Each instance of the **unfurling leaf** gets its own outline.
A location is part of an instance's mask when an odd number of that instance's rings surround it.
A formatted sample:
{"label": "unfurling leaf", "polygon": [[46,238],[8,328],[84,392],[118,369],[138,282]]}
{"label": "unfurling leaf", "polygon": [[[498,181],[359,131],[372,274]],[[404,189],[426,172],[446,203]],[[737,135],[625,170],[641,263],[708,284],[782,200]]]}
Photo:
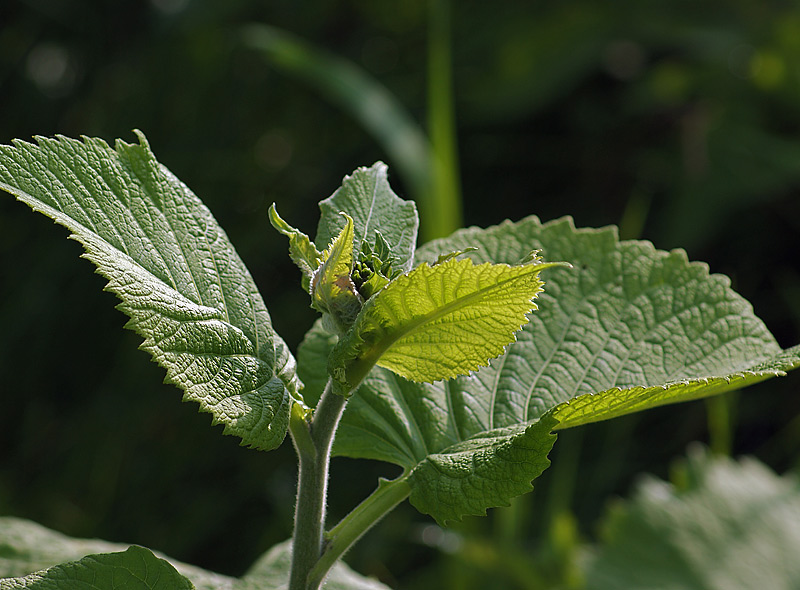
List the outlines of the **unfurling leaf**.
{"label": "unfurling leaf", "polygon": [[334,333],[341,334],[351,327],[363,305],[363,301],[351,278],[354,263],[353,254],[353,219],[344,214],[347,223],[323,255],[323,262],[315,272],[311,280],[310,292],[313,307],[324,314],[325,323],[331,326]]}
{"label": "unfurling leaf", "polygon": [[368,299],[395,278],[402,274],[402,269],[398,267],[398,260],[393,254],[390,246],[380,232],[376,230],[374,247],[366,240],[362,242],[361,249],[356,258],[353,274],[353,279],[357,289],[364,299]]}
{"label": "unfurling leaf", "polygon": [[303,274],[301,281],[302,286],[304,290],[308,291],[310,287],[310,281],[314,272],[322,262],[323,256],[317,249],[313,243],[307,235],[294,228],[284,221],[278,214],[274,202],[269,211],[270,221],[274,228],[289,238],[289,251],[291,260],[296,264]]}

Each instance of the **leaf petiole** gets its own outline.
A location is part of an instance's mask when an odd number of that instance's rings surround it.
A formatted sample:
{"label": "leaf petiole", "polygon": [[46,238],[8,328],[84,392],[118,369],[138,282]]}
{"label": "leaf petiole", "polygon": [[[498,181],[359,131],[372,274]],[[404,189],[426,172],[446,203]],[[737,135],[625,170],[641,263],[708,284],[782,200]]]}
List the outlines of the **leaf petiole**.
{"label": "leaf petiole", "polygon": [[394,480],[380,479],[378,488],[338,523],[335,527],[325,534],[325,541],[322,555],[308,576],[309,587],[313,588],[324,580],[330,569],[357,540],[390,511],[409,496],[411,489],[405,474]]}

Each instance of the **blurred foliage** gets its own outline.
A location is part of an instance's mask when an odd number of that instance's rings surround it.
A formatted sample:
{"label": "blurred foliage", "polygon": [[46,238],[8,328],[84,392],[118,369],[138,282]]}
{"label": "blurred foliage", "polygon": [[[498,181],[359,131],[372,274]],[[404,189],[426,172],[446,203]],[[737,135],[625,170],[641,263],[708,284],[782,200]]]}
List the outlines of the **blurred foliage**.
{"label": "blurred foliage", "polygon": [[[580,227],[620,223],[623,237],[651,239],[659,248],[685,247],[692,259],[709,261],[712,271],[726,273],[785,347],[800,341],[800,8],[790,2],[745,0],[697,2],[476,2],[451,3],[452,69],[465,222],[483,226],[535,213],[545,220],[571,213]],[[271,67],[242,41],[242,28],[256,22],[287,31],[363,68],[391,92],[427,130],[427,2],[313,1],[263,3],[240,0],[4,0],[0,13],[0,140],[57,134],[132,138],[131,128],[145,130],[156,154],[208,204],[233,241],[261,288],[277,329],[294,349],[312,320],[281,237],[269,228],[266,210],[274,200],[293,226],[314,227],[317,204],[355,167],[391,158],[353,118],[308,84]],[[0,379],[4,404],[0,422],[0,513],[28,517],[68,534],[139,543],[204,567],[239,575],[266,547],[289,536],[295,474],[291,445],[269,454],[240,449],[161,382],[161,371],[136,349],[136,336],[121,329],[124,319],[65,233],[8,197],[0,200]],[[553,463],[531,494],[485,519],[471,519],[445,532],[405,505],[388,516],[347,557],[356,569],[403,588],[473,588],[536,588],[577,583],[570,565],[575,539],[591,535],[607,498],[626,491],[640,470],[666,477],[669,463],[691,440],[708,440],[705,406],[694,402],[562,433],[552,455]],[[800,402],[796,375],[741,393],[727,409],[732,453],[752,452],[779,472],[799,466]],[[374,487],[376,474],[392,475],[387,466],[338,459],[333,465],[331,518],[340,517]],[[511,554],[531,555],[530,571],[508,568]],[[390,178],[401,196],[414,192],[396,173]],[[217,543],[233,529],[242,541],[239,545]]]}

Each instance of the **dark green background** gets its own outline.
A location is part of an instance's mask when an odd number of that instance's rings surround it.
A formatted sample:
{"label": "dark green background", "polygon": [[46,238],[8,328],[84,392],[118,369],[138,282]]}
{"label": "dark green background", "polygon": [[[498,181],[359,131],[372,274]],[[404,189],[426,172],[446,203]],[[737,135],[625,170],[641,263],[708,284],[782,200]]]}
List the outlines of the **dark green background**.
{"label": "dark green background", "polygon": [[[650,239],[660,248],[686,247],[691,259],[708,261],[712,271],[728,274],[785,348],[800,341],[800,10],[790,1],[602,1],[490,2],[463,1],[453,4],[453,65],[465,224],[484,226],[534,213],[545,219],[573,214],[579,227],[622,223],[623,236]],[[240,41],[239,27],[256,21],[284,29],[357,63],[388,87],[422,125],[426,125],[426,2],[179,0],[6,0],[0,3],[0,141],[57,133],[133,140],[132,128],[145,131],[157,156],[208,204],[233,241],[262,290],[276,327],[294,349],[313,319],[281,237],[268,226],[267,208],[274,201],[289,222],[313,234],[317,201],[328,196],[354,167],[390,158],[359,125],[314,90],[270,66]],[[269,454],[241,449],[170,387],[161,385],[162,371],[137,349],[139,338],[121,328],[126,320],[65,231],[8,197],[0,199],[0,513],[24,516],[71,535],[139,543],[220,572],[239,574],[266,548],[290,535],[295,472],[291,445]],[[487,519],[471,519],[458,529],[468,543],[449,555],[420,541],[430,521],[403,505],[356,547],[348,559],[360,570],[402,587],[481,588],[504,567],[490,548],[512,540],[517,551],[546,560],[539,570],[557,580],[562,563],[542,512],[570,508],[587,538],[610,495],[625,493],[638,471],[667,475],[669,463],[692,440],[708,441],[705,405],[697,402],[561,434],[553,464],[510,520],[497,510]],[[754,453],[780,471],[796,467],[800,458],[799,383],[796,375],[749,389],[734,399],[734,453]],[[376,474],[393,474],[386,466],[335,459],[331,513],[338,518],[374,487]],[[400,195],[410,196],[397,173],[390,177]],[[504,588],[538,587],[512,581],[506,569]]]}

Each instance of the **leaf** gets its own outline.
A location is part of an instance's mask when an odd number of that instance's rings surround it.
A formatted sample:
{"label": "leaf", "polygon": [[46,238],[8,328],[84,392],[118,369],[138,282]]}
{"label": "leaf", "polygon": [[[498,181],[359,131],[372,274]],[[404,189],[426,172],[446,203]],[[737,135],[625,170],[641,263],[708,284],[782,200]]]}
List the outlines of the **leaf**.
{"label": "leaf", "polygon": [[408,379],[430,382],[469,373],[501,354],[527,319],[526,314],[537,308],[533,300],[543,287],[538,273],[551,265],[538,262],[519,266],[484,264],[476,265],[469,259],[448,261],[432,266],[423,264],[393,281],[367,302],[352,328],[335,349],[331,361],[331,375],[343,373],[348,391],[361,380],[365,372],[376,363]]}
{"label": "leaf", "polygon": [[736,389],[781,374],[800,365],[800,347],[782,351],[764,324],[754,315],[751,305],[731,289],[728,277],[709,274],[706,264],[689,262],[683,250],[658,251],[647,241],[617,241],[615,228],[575,230],[569,217],[543,225],[531,216],[516,224],[506,223],[487,230],[467,229],[419,251],[422,257],[432,258],[439,249],[450,250],[472,244],[481,248],[473,257],[514,261],[532,248],[542,249],[548,257],[570,261],[579,271],[551,273],[537,312],[510,348],[504,360],[477,374],[482,383],[498,383],[494,390],[495,408],[504,417],[499,426],[521,415],[529,420],[552,410],[552,415],[561,421],[560,428],[601,420],[660,405],[699,398]]}
{"label": "leaf", "polygon": [[[486,448],[501,448],[516,437],[526,436],[515,449],[530,447],[525,464],[533,475],[544,462],[552,430],[660,405],[721,393],[781,374],[800,365],[800,347],[782,350],[747,302],[731,290],[726,276],[709,275],[706,265],[688,262],[684,251],[662,252],[646,242],[619,242],[613,228],[576,230],[568,217],[542,225],[534,216],[515,223],[507,222],[488,229],[470,228],[417,249],[417,261],[434,263],[441,254],[478,246],[479,250],[469,254],[474,261],[513,264],[533,249],[541,249],[549,259],[570,261],[575,270],[550,273],[538,308],[504,355],[473,374],[434,384],[412,383],[380,367],[373,369],[348,404],[333,447],[336,455],[387,461],[403,467],[412,484],[411,503],[442,522],[484,512],[487,507],[506,504],[523,486],[488,492],[482,474],[490,472],[497,482],[513,482],[518,476],[510,462],[499,460],[495,471]],[[298,354],[312,364],[326,361],[321,339],[310,334]],[[415,470],[426,463],[431,456],[442,465],[456,461],[460,469],[443,471],[425,467],[425,478],[415,476]],[[498,438],[481,445],[464,442],[486,436]],[[450,505],[439,501],[440,490],[450,490]],[[468,499],[452,490],[471,489]]]}
{"label": "leaf", "polygon": [[61,564],[20,578],[7,578],[0,581],[0,590],[28,589],[33,590],[107,590],[121,588],[136,590],[192,590],[196,587],[186,578],[181,575],[166,561],[158,558],[145,548],[134,546],[121,552],[85,556],[79,561]]}
{"label": "leaf", "polygon": [[[450,389],[454,381],[440,381],[430,384],[409,381],[382,367],[375,367],[349,401],[335,439],[333,453],[338,455],[387,461],[402,466],[412,488],[409,500],[422,512],[431,515],[441,524],[460,519],[465,515],[483,515],[488,507],[508,505],[508,499],[532,490],[531,482],[550,464],[547,455],[555,439],[550,433],[556,422],[548,416],[537,422],[491,431],[465,423],[462,428],[459,421],[468,421],[472,410],[462,397]],[[335,341],[317,322],[304,339],[298,352],[303,375],[317,372],[320,366],[324,368]],[[325,383],[316,379],[307,393],[309,399],[317,400]]]}
{"label": "leaf", "polygon": [[244,445],[264,450],[277,447],[286,435],[290,403],[298,388],[294,358],[272,328],[268,312],[249,273],[210,212],[191,191],[155,159],[144,136],[137,132],[139,145],[118,141],[113,149],[100,139],[37,138],[38,145],[17,141],[12,146],[0,146],[0,188],[72,231],[70,237],[84,245],[86,256],[109,282],[106,288],[123,300],[118,307],[131,318],[126,326],[145,338],[142,346],[167,372],[166,380],[183,389],[185,398],[199,403],[201,411],[212,413],[214,423],[224,424],[224,433],[239,436]]}
{"label": "leaf", "polygon": [[411,269],[416,243],[419,221],[414,203],[400,198],[392,191],[387,178],[387,166],[380,161],[369,168],[361,167],[343,179],[341,187],[330,197],[320,202],[321,215],[315,240],[317,247],[326,247],[341,231],[345,225],[345,220],[339,213],[344,212],[353,219],[355,242],[352,248],[356,251],[360,251],[362,242],[375,243],[375,233],[379,230],[385,240],[391,247],[401,269],[406,271]]}
{"label": "leaf", "polygon": [[800,485],[795,477],[780,477],[755,459],[744,459],[738,462],[726,457],[715,457],[701,448],[695,448],[690,453],[677,486],[650,477],[638,485],[631,499],[618,502],[611,506],[602,524],[601,539],[584,564],[588,590],[620,590],[634,588],[641,590],[727,590],[733,588],[800,588],[800,527]]}
{"label": "leaf", "polygon": [[[286,541],[275,546],[260,558],[241,580],[241,586],[237,586],[234,590],[286,590],[288,586],[288,580],[291,562],[291,541]],[[340,561],[334,565],[324,585],[325,590],[389,590],[388,587],[377,581],[363,576],[350,569],[347,565]]]}
{"label": "leaf", "polygon": [[441,523],[460,519],[463,514],[483,515],[487,508],[507,505],[509,499],[532,490],[531,482],[551,464],[547,456],[555,441],[555,435],[549,434],[556,421],[544,418],[527,426],[523,424],[479,433],[437,452],[430,453],[415,466],[408,479],[411,489],[410,501],[419,511],[432,515]]}

